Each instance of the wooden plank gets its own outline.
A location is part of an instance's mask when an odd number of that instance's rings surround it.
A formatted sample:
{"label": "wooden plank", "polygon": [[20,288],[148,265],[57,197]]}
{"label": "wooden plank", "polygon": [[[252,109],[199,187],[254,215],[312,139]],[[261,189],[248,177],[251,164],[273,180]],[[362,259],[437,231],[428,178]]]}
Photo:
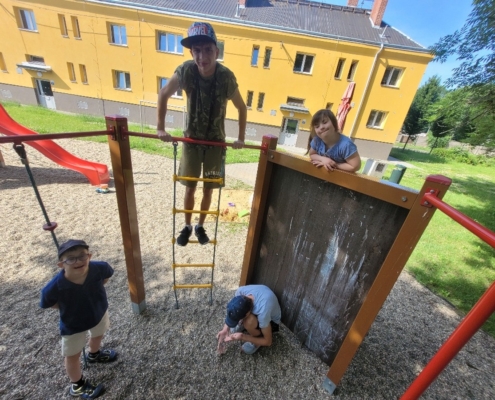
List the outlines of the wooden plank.
{"label": "wooden plank", "polygon": [[129,138],[126,134],[127,130],[127,119],[119,116],[106,116],[107,129],[116,133],[108,137],[108,141],[110,150],[116,195],[119,213],[127,272],[128,282],[133,311],[140,314],[146,308],[144,282],[141,255],[138,222],[132,167]]}
{"label": "wooden plank", "polygon": [[417,191],[412,189],[385,181],[378,181],[365,175],[345,172],[345,171],[336,170],[332,172],[327,171],[322,168],[317,168],[309,162],[307,158],[290,155],[286,153],[272,152],[269,161],[303,173],[335,184],[345,188],[350,189],[405,208],[410,209],[418,193]]}
{"label": "wooden plank", "polygon": [[301,341],[324,361],[331,365],[384,259],[407,215],[406,209],[279,165],[274,165],[262,232],[252,282],[265,284],[273,289],[281,302],[283,323],[292,330]]}

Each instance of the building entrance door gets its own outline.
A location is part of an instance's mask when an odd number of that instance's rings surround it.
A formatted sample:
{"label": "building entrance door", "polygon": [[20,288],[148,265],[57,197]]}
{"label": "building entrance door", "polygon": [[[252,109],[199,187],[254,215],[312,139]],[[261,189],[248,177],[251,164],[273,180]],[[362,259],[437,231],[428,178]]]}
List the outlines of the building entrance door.
{"label": "building entrance door", "polygon": [[282,145],[291,146],[296,146],[299,120],[287,118],[283,118],[282,127],[278,143]]}
{"label": "building entrance door", "polygon": [[44,107],[51,109],[56,109],[56,106],[50,81],[38,79],[36,81],[36,85],[38,100],[39,104]]}

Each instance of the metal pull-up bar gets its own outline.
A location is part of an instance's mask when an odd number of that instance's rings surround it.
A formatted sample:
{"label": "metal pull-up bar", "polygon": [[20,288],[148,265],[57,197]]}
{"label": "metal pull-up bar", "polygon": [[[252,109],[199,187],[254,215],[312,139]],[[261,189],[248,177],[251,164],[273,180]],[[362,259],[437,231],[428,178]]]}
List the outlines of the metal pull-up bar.
{"label": "metal pull-up bar", "polygon": [[[457,354],[460,350],[482,326],[495,310],[495,283],[494,281],[487,291],[482,295],[478,301],[418,376],[402,396],[400,400],[418,399],[421,395],[430,385]],[[485,242],[495,248],[495,233],[465,215],[441,200],[437,197],[435,191],[425,193],[422,199],[422,204],[427,207],[434,206],[480,238]]]}

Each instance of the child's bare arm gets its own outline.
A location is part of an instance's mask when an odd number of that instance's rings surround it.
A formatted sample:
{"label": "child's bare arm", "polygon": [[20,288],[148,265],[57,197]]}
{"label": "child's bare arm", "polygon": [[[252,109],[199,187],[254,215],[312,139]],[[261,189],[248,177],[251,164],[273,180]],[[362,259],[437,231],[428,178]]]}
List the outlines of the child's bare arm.
{"label": "child's bare arm", "polygon": [[351,156],[345,160],[345,163],[337,164],[338,169],[350,172],[355,172],[359,170],[361,166],[361,159],[358,153],[358,151]]}
{"label": "child's bare arm", "polygon": [[104,279],[103,283],[104,285],[108,282],[110,278],[105,278],[107,279]]}
{"label": "child's bare arm", "polygon": [[56,304],[55,304],[52,306],[50,307],[54,309],[59,309],[59,306],[57,302]]}

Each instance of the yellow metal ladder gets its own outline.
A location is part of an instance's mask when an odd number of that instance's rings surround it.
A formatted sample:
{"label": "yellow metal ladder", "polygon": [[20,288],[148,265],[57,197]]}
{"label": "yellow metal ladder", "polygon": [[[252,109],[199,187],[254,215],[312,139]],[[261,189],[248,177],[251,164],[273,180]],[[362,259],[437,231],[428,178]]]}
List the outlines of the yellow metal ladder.
{"label": "yellow metal ladder", "polygon": [[[173,202],[173,225],[172,252],[173,286],[176,303],[176,308],[179,308],[177,293],[177,289],[205,288],[210,290],[210,305],[212,305],[212,296],[215,262],[217,239],[218,224],[220,211],[220,200],[222,187],[224,183],[225,167],[225,149],[222,155],[221,171],[220,178],[196,178],[181,176],[177,176],[177,152],[178,142],[173,142],[174,149]],[[214,245],[213,254],[213,259],[211,263],[192,263],[184,264],[176,263],[175,245],[176,243],[176,218],[177,214],[184,214],[187,213],[192,213],[212,215],[216,215],[216,221],[213,239],[207,243]],[[188,210],[176,208],[176,185],[179,180],[185,181],[208,182],[219,183],[219,189],[216,211]],[[211,279],[209,283],[195,284],[178,284],[176,281],[176,268],[211,268]],[[198,240],[189,240],[189,243],[198,244]]]}

